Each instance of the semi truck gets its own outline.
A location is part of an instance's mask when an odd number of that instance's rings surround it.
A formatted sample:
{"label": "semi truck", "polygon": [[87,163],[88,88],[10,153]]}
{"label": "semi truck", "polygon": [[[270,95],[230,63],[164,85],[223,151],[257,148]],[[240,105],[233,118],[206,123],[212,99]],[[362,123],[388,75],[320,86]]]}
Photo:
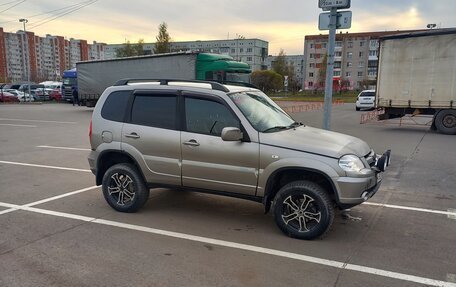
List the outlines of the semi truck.
{"label": "semi truck", "polygon": [[433,115],[431,128],[446,134],[456,134],[456,35],[456,28],[449,28],[407,33],[382,37],[380,41],[379,54],[379,61],[376,92],[376,107],[384,110],[384,114],[379,116],[379,120],[398,118],[408,115]]}
{"label": "semi truck", "polygon": [[251,69],[249,65],[243,62],[234,61],[232,57],[226,55],[192,52],[179,52],[177,53],[172,53],[101,60],[79,62],[76,64],[79,101],[81,105],[90,107],[95,106],[97,100],[106,88],[115,84],[118,80],[127,78],[148,79],[171,79],[194,80],[208,80],[228,83],[229,82],[248,82],[250,77]]}
{"label": "semi truck", "polygon": [[74,100],[73,95],[77,95],[78,91],[77,80],[77,73],[76,68],[72,68],[74,69],[66,70],[64,71],[62,77],[62,99],[66,101],[71,102]]}

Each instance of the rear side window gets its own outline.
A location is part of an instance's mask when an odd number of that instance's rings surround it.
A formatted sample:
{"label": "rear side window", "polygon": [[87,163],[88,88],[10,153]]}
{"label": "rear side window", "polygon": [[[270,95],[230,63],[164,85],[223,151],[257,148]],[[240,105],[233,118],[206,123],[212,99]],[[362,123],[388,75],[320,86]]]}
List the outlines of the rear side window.
{"label": "rear side window", "polygon": [[173,95],[142,95],[140,94],[135,97],[131,113],[131,123],[134,124],[167,129],[176,129],[176,114],[177,98]]}
{"label": "rear side window", "polygon": [[101,112],[101,116],[105,119],[119,122],[123,122],[125,118],[125,114],[127,105],[131,91],[117,91],[110,94],[107,98],[104,104]]}

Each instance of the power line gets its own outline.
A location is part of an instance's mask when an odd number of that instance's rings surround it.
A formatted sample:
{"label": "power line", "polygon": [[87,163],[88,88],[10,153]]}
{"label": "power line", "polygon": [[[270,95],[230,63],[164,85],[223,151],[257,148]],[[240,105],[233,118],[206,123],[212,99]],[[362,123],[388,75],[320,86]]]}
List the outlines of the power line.
{"label": "power line", "polygon": [[22,0],[13,0],[15,1],[11,1],[6,3],[0,4],[0,6],[4,6],[10,4],[20,1]]}
{"label": "power line", "polygon": [[[23,0],[19,2],[1,11],[0,12],[1,13],[2,13],[11,9],[17,6],[26,1],[27,0]],[[16,1],[12,1],[14,2],[9,2],[11,3],[18,2]],[[3,5],[5,5],[4,3]]]}
{"label": "power line", "polygon": [[[94,0],[90,0],[88,1],[84,1],[74,4],[70,5],[57,9],[41,13],[22,17],[28,19],[33,18],[44,15],[53,13],[59,11],[63,10],[67,10],[76,6],[83,5],[81,4],[87,3],[92,1]],[[12,20],[3,22],[0,22],[0,24],[5,24],[14,22],[18,22],[17,21],[16,19]],[[10,3],[20,1],[22,0],[11,1]]]}
{"label": "power line", "polygon": [[59,14],[43,19],[37,22],[38,24],[33,25],[28,28],[31,29],[32,29],[45,24],[62,17],[69,14],[77,11],[96,2],[100,1],[98,0],[94,0],[90,1],[87,1],[86,4],[82,5],[79,6]]}

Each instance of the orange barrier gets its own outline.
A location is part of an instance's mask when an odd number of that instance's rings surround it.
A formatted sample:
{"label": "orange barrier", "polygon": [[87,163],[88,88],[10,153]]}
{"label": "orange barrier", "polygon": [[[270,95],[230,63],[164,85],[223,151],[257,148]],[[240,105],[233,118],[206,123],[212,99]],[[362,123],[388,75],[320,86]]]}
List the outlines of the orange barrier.
{"label": "orange barrier", "polygon": [[[286,106],[282,106],[282,108],[285,112],[290,113],[295,113],[311,111],[320,110],[324,108],[324,102],[306,102],[303,104],[294,105]],[[343,105],[345,101],[340,100],[337,100],[333,101],[333,106]]]}

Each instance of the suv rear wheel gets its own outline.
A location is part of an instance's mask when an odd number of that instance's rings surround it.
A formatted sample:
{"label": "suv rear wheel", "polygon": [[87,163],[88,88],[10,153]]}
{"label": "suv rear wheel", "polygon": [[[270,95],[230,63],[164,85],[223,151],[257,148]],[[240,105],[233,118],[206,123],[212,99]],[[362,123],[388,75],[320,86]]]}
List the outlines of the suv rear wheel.
{"label": "suv rear wheel", "polygon": [[323,236],[329,230],[334,218],[334,208],[325,190],[314,182],[304,181],[294,181],[282,187],[275,197],[273,210],[276,223],[281,230],[286,234],[291,237],[308,240]]}
{"label": "suv rear wheel", "polygon": [[102,185],[103,194],[108,204],[114,209],[121,212],[136,212],[143,206],[148,199],[149,195],[149,191],[137,169],[131,164],[122,163],[114,165],[107,170],[103,176]]}

